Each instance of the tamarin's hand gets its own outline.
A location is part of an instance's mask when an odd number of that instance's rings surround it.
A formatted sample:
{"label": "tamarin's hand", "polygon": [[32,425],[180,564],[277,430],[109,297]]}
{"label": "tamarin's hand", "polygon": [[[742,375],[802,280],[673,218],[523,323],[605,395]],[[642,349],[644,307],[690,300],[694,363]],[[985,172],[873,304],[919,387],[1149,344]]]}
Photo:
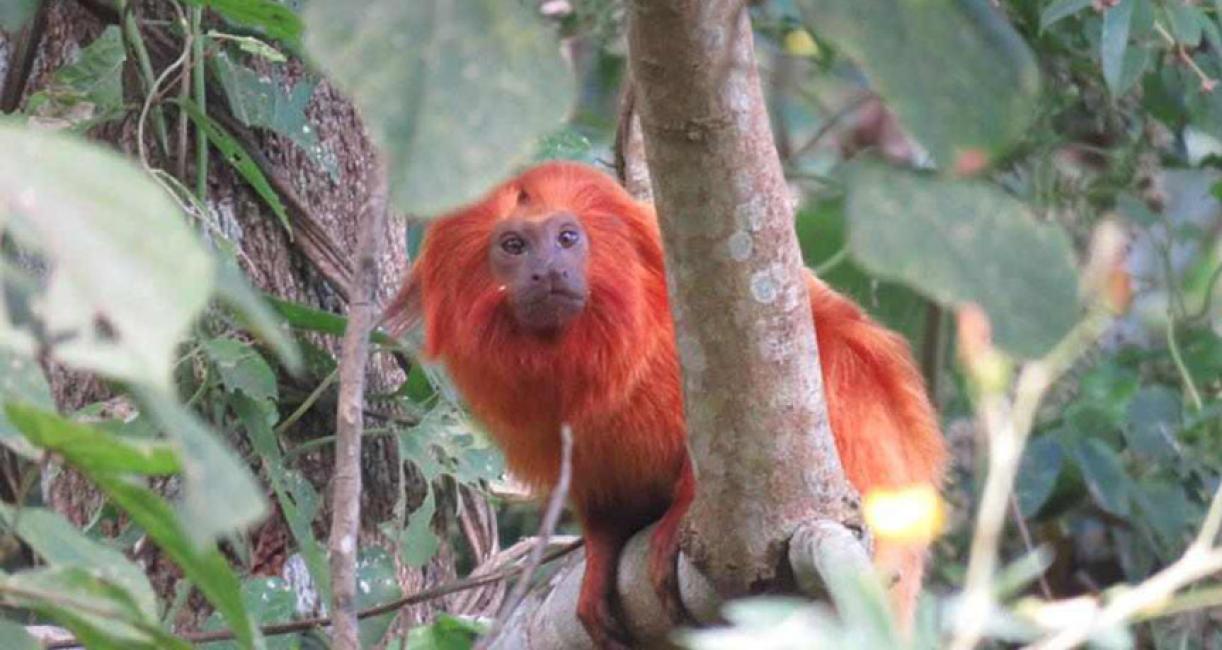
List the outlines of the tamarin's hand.
{"label": "tamarin's hand", "polygon": [[[559,477],[561,424],[570,424],[574,435],[571,500],[586,539],[586,567],[577,609],[579,618],[600,648],[629,645],[614,595],[617,558],[629,537],[658,520],[651,544],[649,575],[672,616],[683,614],[674,581],[679,525],[696,489],[686,451],[680,372],[668,302],[659,232],[653,207],[634,201],[612,178],[586,165],[557,162],[541,164],[500,186],[477,203],[433,222],[428,228],[417,264],[384,315],[392,334],[401,334],[420,318],[425,322],[425,356],[443,363],[474,416],[484,424],[504,452],[511,473],[545,494]],[[946,454],[934,414],[904,340],[872,321],[853,303],[810,275],[807,281],[815,321],[831,425],[843,467],[857,489],[940,483]],[[875,558],[901,573],[893,589],[898,616],[909,620],[921,581],[925,548],[878,543]]]}

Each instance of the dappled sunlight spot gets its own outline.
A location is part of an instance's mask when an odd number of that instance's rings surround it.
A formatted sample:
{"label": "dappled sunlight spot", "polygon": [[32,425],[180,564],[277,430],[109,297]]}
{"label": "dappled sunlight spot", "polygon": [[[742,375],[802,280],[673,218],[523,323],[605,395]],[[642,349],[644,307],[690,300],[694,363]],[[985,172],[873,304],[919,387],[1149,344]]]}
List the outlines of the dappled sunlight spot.
{"label": "dappled sunlight spot", "polygon": [[874,489],[864,494],[863,513],[867,525],[876,539],[897,543],[927,543],[939,534],[945,522],[945,508],[935,488],[925,484],[893,489]]}

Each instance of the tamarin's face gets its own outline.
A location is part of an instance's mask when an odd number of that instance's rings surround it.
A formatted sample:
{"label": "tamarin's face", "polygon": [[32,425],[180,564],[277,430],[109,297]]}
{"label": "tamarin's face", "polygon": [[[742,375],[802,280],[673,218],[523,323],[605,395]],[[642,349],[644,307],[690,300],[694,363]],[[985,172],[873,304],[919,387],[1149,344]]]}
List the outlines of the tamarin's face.
{"label": "tamarin's face", "polygon": [[586,231],[576,216],[566,211],[526,217],[511,216],[497,222],[490,239],[489,258],[493,276],[506,293],[515,320],[524,330],[541,335],[553,335],[571,322],[584,309],[589,293],[586,274],[589,251]]}

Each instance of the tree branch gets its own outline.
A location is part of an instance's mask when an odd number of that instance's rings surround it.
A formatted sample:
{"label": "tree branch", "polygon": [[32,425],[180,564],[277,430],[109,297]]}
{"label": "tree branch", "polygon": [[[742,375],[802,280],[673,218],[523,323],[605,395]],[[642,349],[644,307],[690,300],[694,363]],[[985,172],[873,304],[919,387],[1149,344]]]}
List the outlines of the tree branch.
{"label": "tree branch", "polygon": [[355,650],[359,648],[355,568],[359,533],[361,482],[361,444],[363,425],[364,390],[369,348],[368,338],[376,319],[377,260],[388,207],[388,189],[385,163],[379,157],[371,167],[368,185],[369,195],[360,218],[356,256],[356,271],[352,282],[347,329],[344,336],[340,369],[340,390],[337,414],[337,442],[332,504],[333,513],[329,544],[332,581],[333,645],[340,650]]}

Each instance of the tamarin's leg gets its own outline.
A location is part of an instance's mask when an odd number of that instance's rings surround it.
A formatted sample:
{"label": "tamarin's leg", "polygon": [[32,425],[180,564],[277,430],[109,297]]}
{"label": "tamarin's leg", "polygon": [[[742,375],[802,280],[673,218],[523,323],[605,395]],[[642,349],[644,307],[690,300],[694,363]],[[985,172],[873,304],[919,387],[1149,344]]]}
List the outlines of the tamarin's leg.
{"label": "tamarin's leg", "polygon": [[683,604],[677,577],[677,560],[680,538],[680,523],[687,512],[694,497],[695,483],[690,458],[685,454],[679,477],[675,485],[670,507],[659,521],[653,532],[650,545],[648,570],[652,585],[670,620],[675,623],[690,622],[692,618]]}
{"label": "tamarin's leg", "polygon": [[617,605],[616,580],[618,564],[622,549],[634,531],[607,525],[608,520],[583,516],[583,530],[586,564],[577,605],[577,616],[596,646],[603,650],[619,650],[631,647],[631,639],[621,622]]}

